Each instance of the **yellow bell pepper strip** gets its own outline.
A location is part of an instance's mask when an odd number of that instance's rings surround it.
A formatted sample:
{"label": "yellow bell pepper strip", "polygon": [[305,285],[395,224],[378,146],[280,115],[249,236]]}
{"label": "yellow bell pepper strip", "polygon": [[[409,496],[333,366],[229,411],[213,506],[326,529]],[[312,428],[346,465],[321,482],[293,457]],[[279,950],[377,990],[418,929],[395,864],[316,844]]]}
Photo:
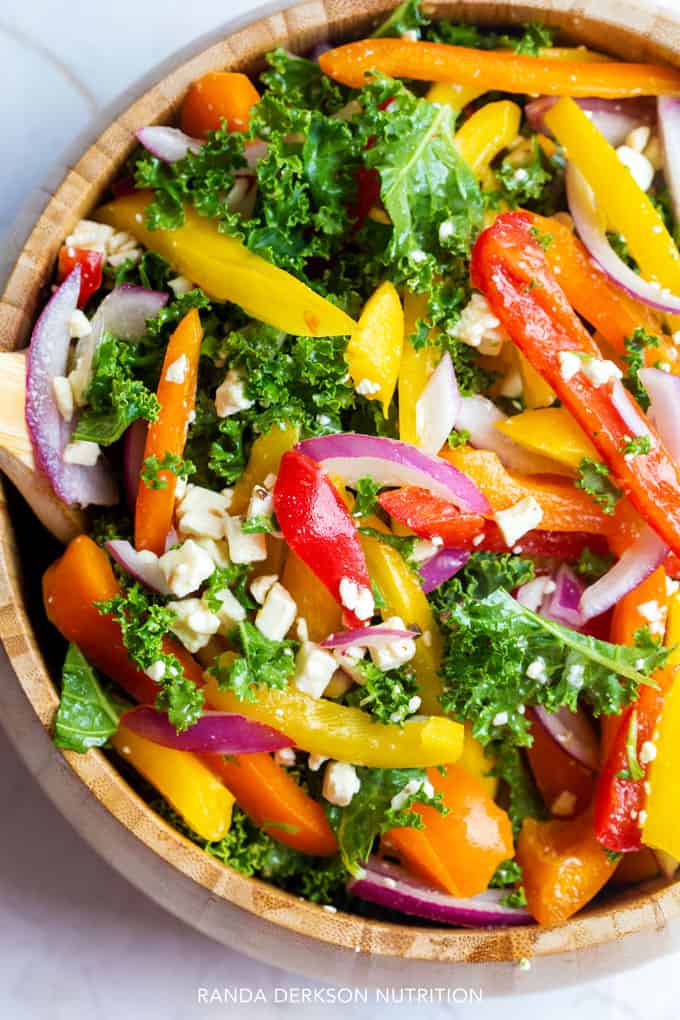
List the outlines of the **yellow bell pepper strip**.
{"label": "yellow bell pepper strip", "polygon": [[199,286],[212,298],[237,304],[253,317],[289,334],[323,337],[350,334],[357,324],[344,312],[291,275],[249,251],[239,240],[219,232],[214,222],[186,206],[184,225],[176,230],[148,230],[144,224],[144,212],[152,197],[149,191],[139,191],[117,199],[99,208],[93,218],[133,235],[141,244],[165,257],[175,269]]}
{"label": "yellow bell pepper strip", "polygon": [[403,726],[378,723],[366,712],[322,698],[314,698],[292,687],[283,690],[260,688],[254,691],[255,702],[240,701],[232,691],[221,690],[212,676],[206,673],[206,698],[213,707],[223,711],[236,712],[262,722],[275,720],[278,727],[301,749],[310,753],[369,767],[384,768],[424,767],[456,761],[460,756],[463,745],[463,727],[454,721],[441,717],[428,717],[405,722]]}
{"label": "yellow bell pepper strip", "polygon": [[388,418],[388,410],[397,382],[401,362],[404,336],[404,315],[398,293],[392,283],[386,281],[379,286],[364,306],[356,328],[351,335],[345,354],[349,372],[355,387],[361,392],[365,385],[367,390],[363,395],[370,400],[378,400],[382,402],[384,416]]}
{"label": "yellow bell pepper strip", "polygon": [[459,112],[472,101],[484,94],[487,88],[476,85],[461,85],[450,82],[435,82],[428,91],[425,98],[431,102],[450,106],[454,111]]}
{"label": "yellow bell pepper strip", "polygon": [[476,777],[491,798],[495,798],[499,784],[499,778],[489,774],[493,768],[494,761],[491,757],[487,757],[481,744],[472,734],[472,723],[464,722],[464,737],[463,750],[458,764],[469,773]]}
{"label": "yellow bell pepper strip", "polygon": [[247,509],[253,487],[257,485],[262,485],[268,476],[277,474],[281,457],[299,441],[299,427],[287,423],[285,426],[275,425],[267,432],[257,437],[253,443],[245,471],[234,487],[230,508],[230,514],[243,515]]}
{"label": "yellow bell pepper strip", "polygon": [[[661,217],[646,194],[637,183],[628,169],[619,159],[615,150],[597,127],[571,98],[562,98],[545,115],[545,123],[566,151],[567,158],[581,173],[593,191],[597,206],[602,212],[608,227],[622,234],[645,279],[655,281],[676,295],[680,295],[680,254]],[[674,72],[677,76],[680,82],[680,72]]]}
{"label": "yellow bell pepper strip", "polygon": [[[416,642],[416,653],[411,663],[415,671],[423,712],[434,715],[443,712],[438,699],[441,692],[441,679],[439,675],[442,651],[442,640],[440,631],[430,605],[416,577],[407,565],[398,551],[373,537],[362,534],[361,540],[371,580],[376,584],[387,606],[380,611],[383,618],[398,615],[407,626],[416,625],[423,634]],[[370,526],[377,526],[380,522],[370,520]]]}
{"label": "yellow bell pepper strip", "polygon": [[281,580],[282,585],[296,602],[298,617],[303,618],[307,625],[310,641],[320,642],[341,629],[342,615],[341,608],[328,590],[305,563],[293,552],[289,550]]}
{"label": "yellow bell pepper strip", "polygon": [[576,475],[581,461],[586,457],[597,459],[597,451],[587,436],[565,408],[544,408],[524,412],[497,423],[496,427],[502,432],[525,449],[548,456],[566,468],[569,473]]}
{"label": "yellow bell pepper strip", "polygon": [[482,291],[512,339],[555,390],[562,403],[591,437],[617,486],[623,490],[640,514],[677,555],[680,550],[680,475],[678,467],[652,426],[646,423],[650,447],[649,452],[633,458],[627,456],[627,437],[631,431],[630,417],[634,416],[642,422],[642,412],[633,398],[620,384],[615,398],[610,384],[596,384],[586,371],[578,370],[565,378],[562,368],[564,355],[570,353],[601,361],[601,352],[568,301],[522,214],[504,213],[474,244],[471,266],[471,283]]}
{"label": "yellow bell pepper strip", "polygon": [[522,394],[525,405],[530,409],[548,408],[555,402],[556,396],[553,390],[533,367],[521,351],[517,350],[518,367],[522,381]]}
{"label": "yellow bell pepper strip", "polygon": [[464,85],[477,85],[483,81],[486,90],[525,94],[562,95],[580,97],[623,98],[642,95],[680,95],[680,71],[667,67],[632,63],[565,61],[527,56],[505,51],[486,51],[437,43],[391,38],[370,38],[346,44],[322,54],[319,60],[322,71],[334,80],[354,88],[360,88],[365,82],[367,73],[378,72],[387,76],[425,81],[454,82]]}
{"label": "yellow bell pepper strip", "polygon": [[416,404],[441,357],[441,351],[438,346],[429,343],[416,349],[409,338],[415,333],[417,321],[425,318],[427,310],[427,299],[425,295],[417,294],[407,291],[404,297],[404,343],[398,383],[399,431],[400,440],[418,445],[418,434],[416,426]]}
{"label": "yellow bell pepper strip", "polygon": [[204,839],[214,841],[222,839],[230,829],[234,797],[226,787],[196,755],[185,751],[179,751],[156,744],[137,734],[122,724],[111,738],[111,742],[117,752],[154,786],[180,815],[191,829]]}
{"label": "yellow bell pepper strip", "polygon": [[487,104],[470,116],[456,133],[454,141],[459,153],[478,178],[482,177],[496,156],[510,144],[518,134],[521,118],[521,111],[519,105],[506,100]]}
{"label": "yellow bell pepper strip", "polygon": [[665,644],[674,648],[668,660],[668,668],[673,674],[673,680],[666,696],[658,731],[658,738],[653,742],[657,753],[650,764],[648,773],[649,791],[645,805],[646,816],[642,823],[642,841],[646,845],[663,851],[680,860],[680,827],[678,823],[678,776],[680,772],[680,683],[678,671],[680,664],[680,596],[677,592],[669,599],[669,612]]}

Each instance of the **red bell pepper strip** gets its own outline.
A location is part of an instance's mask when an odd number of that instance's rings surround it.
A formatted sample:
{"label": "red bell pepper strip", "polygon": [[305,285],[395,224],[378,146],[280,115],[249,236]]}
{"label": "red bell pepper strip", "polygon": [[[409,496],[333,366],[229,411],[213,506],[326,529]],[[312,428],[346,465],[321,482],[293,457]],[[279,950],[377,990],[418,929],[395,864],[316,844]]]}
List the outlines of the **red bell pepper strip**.
{"label": "red bell pepper strip", "polygon": [[[573,352],[599,359],[602,353],[573,310],[549,265],[545,253],[532,236],[528,220],[520,213],[504,213],[478,239],[472,253],[471,276],[472,285],[483,292],[513,341],[547,382],[591,439],[610,470],[614,481],[628,496],[640,514],[676,553],[680,553],[680,480],[676,465],[652,427],[646,421],[652,445],[651,453],[626,459],[625,448],[631,429],[613,401],[610,384],[595,386],[582,370],[566,380],[561,371],[560,352]],[[626,417],[645,417],[635,401],[624,389],[620,400],[627,402]]]}
{"label": "red bell pepper strip", "polygon": [[78,307],[83,308],[87,303],[92,295],[101,287],[103,276],[103,254],[97,251],[69,246],[62,246],[59,253],[58,264],[58,280],[63,281],[78,264],[81,269],[81,281],[78,302]]}
{"label": "red bell pepper strip", "polygon": [[[320,465],[295,449],[284,454],[281,460],[274,492],[274,509],[279,526],[287,543],[324,585],[343,608],[347,626],[360,627],[372,616],[373,599],[365,595],[372,592],[365,558],[355,524],[339,494]],[[356,607],[341,589],[342,582],[349,582],[348,587],[356,586],[355,592],[361,597],[358,615],[353,611]]]}

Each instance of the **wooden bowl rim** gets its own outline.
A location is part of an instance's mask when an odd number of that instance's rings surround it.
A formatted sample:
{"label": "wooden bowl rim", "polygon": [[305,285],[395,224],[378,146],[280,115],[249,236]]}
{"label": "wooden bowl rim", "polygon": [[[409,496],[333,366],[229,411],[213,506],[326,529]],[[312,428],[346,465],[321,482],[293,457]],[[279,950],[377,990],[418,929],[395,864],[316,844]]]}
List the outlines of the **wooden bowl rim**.
{"label": "wooden bowl rim", "polygon": [[[606,943],[645,929],[661,929],[680,912],[680,881],[649,883],[588,909],[556,929],[521,928],[485,930],[450,930],[371,921],[351,914],[333,913],[220,864],[161,820],[132,790],[100,751],[80,755],[65,751],[65,760],[92,797],[169,866],[200,885],[211,897],[226,901],[290,931],[339,947],[383,956],[442,962],[494,962],[549,955]],[[134,133],[140,126],[170,120],[188,83],[212,69],[251,69],[266,50],[286,43],[301,51],[330,33],[341,37],[357,21],[365,22],[394,6],[394,0],[310,0],[296,6],[281,5],[195,54],[149,88],[113,121],[64,176],[27,238],[0,300],[0,349],[13,350],[24,346],[59,246],[76,222],[95,206],[134,144]],[[680,63],[680,21],[639,7],[633,0],[528,0],[495,4],[485,0],[434,2],[438,14],[470,21],[514,23],[538,16],[591,43],[613,49]],[[49,734],[58,699],[28,615],[21,585],[21,564],[5,499],[0,502],[0,636],[23,691],[42,727],[41,738],[52,747]]]}

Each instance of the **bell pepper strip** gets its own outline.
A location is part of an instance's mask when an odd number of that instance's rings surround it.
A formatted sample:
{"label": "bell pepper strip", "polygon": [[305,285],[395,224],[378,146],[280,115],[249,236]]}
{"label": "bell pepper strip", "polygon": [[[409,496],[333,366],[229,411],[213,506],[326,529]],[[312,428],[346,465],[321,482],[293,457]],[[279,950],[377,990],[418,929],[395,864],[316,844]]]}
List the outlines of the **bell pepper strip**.
{"label": "bell pepper strip", "polygon": [[363,393],[367,399],[381,401],[386,419],[398,379],[404,340],[404,315],[398,293],[392,283],[386,281],[379,286],[364,306],[356,328],[351,335],[345,353],[349,372],[356,389],[367,382],[371,384],[370,392]]}
{"label": "bell pepper strip", "polygon": [[539,52],[539,56],[545,59],[549,59],[569,62],[574,61],[581,63],[599,63],[610,62],[614,59],[603,53],[591,50],[584,46],[577,47],[548,47],[542,48]]}
{"label": "bell pepper strip", "polygon": [[325,698],[314,698],[292,687],[282,690],[261,687],[253,690],[255,701],[240,701],[232,691],[222,690],[210,674],[205,674],[207,700],[212,707],[223,711],[236,712],[261,722],[276,723],[299,748],[310,753],[369,767],[386,768],[424,767],[444,764],[459,759],[463,744],[463,727],[453,720],[441,717],[428,717],[408,721],[402,726],[378,723],[367,713],[359,709],[342,705]]}
{"label": "bell pepper strip", "polygon": [[281,579],[282,585],[296,602],[298,615],[306,621],[310,641],[320,642],[341,629],[342,621],[342,610],[328,590],[312,571],[294,552],[289,551]]}
{"label": "bell pepper strip", "polygon": [[193,138],[205,138],[209,132],[221,129],[223,119],[228,130],[244,132],[248,129],[251,108],[259,101],[260,96],[249,78],[244,73],[219,71],[207,73],[190,84],[182,104],[180,115],[181,129]]}
{"label": "bell pepper strip", "polygon": [[92,296],[102,286],[104,258],[102,252],[63,245],[59,252],[58,263],[58,281],[63,281],[77,265],[81,267],[81,278],[78,302],[78,307],[83,309]]}
{"label": "bell pepper strip", "polygon": [[532,745],[527,748],[527,755],[532,774],[548,811],[558,817],[570,817],[582,813],[590,805],[595,785],[594,773],[577,762],[545,730],[535,718],[531,710],[526,710],[531,722]]}
{"label": "bell pepper strip", "polygon": [[483,81],[486,90],[525,94],[562,95],[579,97],[622,98],[643,95],[680,95],[680,72],[668,67],[632,63],[565,61],[528,56],[500,50],[486,51],[437,43],[391,38],[370,38],[346,44],[322,54],[319,61],[322,71],[334,80],[353,88],[360,88],[365,82],[367,72],[377,72],[390,77],[478,86]]}
{"label": "bell pepper strip", "polygon": [[185,206],[185,224],[175,230],[148,230],[144,224],[144,212],[152,197],[150,191],[138,191],[132,195],[117,199],[99,208],[93,217],[131,234],[146,248],[157,252],[167,259],[176,270],[198,285],[212,298],[237,304],[252,317],[292,335],[307,336],[332,336],[350,334],[357,324],[338,307],[316,293],[296,278],[249,251],[238,239],[219,232],[214,222]]}
{"label": "bell pepper strip", "polygon": [[[473,285],[482,291],[514,342],[554,389],[563,404],[592,440],[609,469],[617,486],[623,490],[641,515],[675,552],[680,551],[680,480],[677,467],[651,425],[649,431],[652,448],[648,454],[626,458],[626,440],[631,428],[614,402],[609,384],[596,386],[584,371],[578,371],[567,380],[562,373],[560,355],[568,351],[600,359],[600,350],[569,304],[564,293],[548,265],[545,253],[532,236],[525,220],[513,213],[505,213],[477,240],[472,254],[471,277]],[[626,417],[643,415],[633,397],[621,387],[621,398],[630,408]]]}
{"label": "bell pepper strip", "polygon": [[246,512],[253,488],[257,485],[262,486],[269,475],[277,475],[281,457],[299,441],[299,428],[295,425],[286,424],[283,426],[276,424],[267,432],[256,437],[252,445],[248,463],[244,472],[234,486],[229,512],[240,516]]}
{"label": "bell pepper strip", "polygon": [[430,87],[425,98],[432,103],[445,104],[451,107],[454,111],[459,112],[484,93],[486,89],[476,84],[468,85],[461,85],[450,82],[435,82]]}
{"label": "bell pepper strip", "polygon": [[[193,308],[184,317],[171,337],[166,350],[157,392],[160,409],[158,416],[148,427],[143,459],[154,457],[161,461],[169,454],[180,458],[184,450],[190,417],[194,408],[198,374],[198,368],[203,331],[197,309]],[[158,471],[157,482],[162,487],[152,488],[140,477],[135,508],[135,546],[138,551],[149,550],[160,556],[164,552],[166,539],[172,523],[177,476],[169,470]]]}
{"label": "bell pepper strip", "polygon": [[483,746],[472,734],[472,726],[471,722],[464,722],[464,735],[463,750],[457,764],[477,779],[491,798],[495,799],[499,785],[499,777],[490,774],[494,764],[494,759],[486,755]]}
{"label": "bell pepper strip", "polygon": [[519,373],[522,381],[522,396],[526,407],[530,409],[549,408],[556,400],[555,393],[520,351],[516,350]]}
{"label": "bell pepper strip", "polygon": [[[626,166],[619,160],[616,151],[582,109],[571,98],[562,98],[546,113],[545,123],[566,151],[567,158],[581,173],[592,189],[598,207],[601,211],[608,227],[622,234],[645,279],[655,281],[675,294],[680,296],[680,254],[660,215],[648,196],[640,187]],[[674,72],[680,82],[680,72]]]}
{"label": "bell pepper strip", "polygon": [[399,437],[403,441],[417,445],[419,438],[416,426],[416,404],[441,357],[441,350],[437,345],[430,343],[417,348],[413,344],[411,338],[416,331],[418,321],[425,319],[427,312],[427,296],[406,291],[404,298],[404,342],[398,384]]}
{"label": "bell pepper strip", "polygon": [[638,818],[642,828],[643,842],[680,860],[680,827],[678,823],[678,759],[680,755],[680,683],[677,678],[680,665],[680,594],[674,593],[669,601],[669,615],[665,643],[673,648],[668,661],[668,669],[674,677],[667,693],[658,727],[658,735],[655,740],[656,755],[650,764],[648,773],[649,791],[645,804],[646,818],[642,821]]}
{"label": "bell pepper strip", "polygon": [[522,869],[522,878],[529,910],[539,923],[546,926],[553,926],[564,922],[590,901],[611,877],[617,866],[616,859],[609,857],[595,836],[591,813],[587,812],[572,819],[541,822],[531,818],[525,819],[518,839],[516,858]]}
{"label": "bell pepper strip", "polygon": [[657,877],[660,869],[656,856],[648,847],[644,847],[639,851],[625,854],[620,861],[611,881],[616,884],[637,884]]}
{"label": "bell pepper strip", "polygon": [[523,412],[497,423],[497,429],[525,449],[550,457],[576,476],[579,466],[584,457],[598,459],[597,451],[586,434],[564,408],[543,408]]}
{"label": "bell pepper strip", "polygon": [[222,781],[234,796],[239,806],[255,824],[281,843],[303,853],[318,856],[329,856],[337,852],[337,843],[321,804],[308,795],[285,769],[281,768],[268,753],[243,754],[234,758],[218,755],[203,756],[206,764]]}
{"label": "bell pepper strip", "polygon": [[121,757],[154,786],[181,816],[190,828],[205,840],[217,841],[225,837],[230,827],[234,797],[226,785],[216,776],[199,756],[185,751],[179,751],[162,746],[143,737],[121,724],[111,739],[111,743]]}
{"label": "bell pepper strip", "polygon": [[427,489],[416,487],[404,487],[383,492],[378,498],[378,503],[392,517],[409,528],[414,534],[427,539],[437,538],[443,541],[444,546],[451,548],[468,547],[476,537],[484,531],[485,519],[479,514],[462,512],[447,500],[433,494]]}
{"label": "bell pepper strip", "polygon": [[[130,660],[122,639],[119,625],[113,617],[99,613],[94,603],[109,600],[120,593],[120,587],[114,575],[108,555],[87,535],[81,535],[70,542],[62,556],[45,571],[42,584],[45,609],[48,618],[66,640],[74,642],[93,665],[115,680],[138,702],[154,705],[159,687]],[[178,658],[185,676],[198,685],[203,685],[201,667],[182,646],[171,638],[166,638],[163,643],[164,650]]]}
{"label": "bell pepper strip", "polygon": [[[411,662],[416,674],[422,712],[438,716],[442,711],[439,699],[442,690],[440,672],[442,652],[442,637],[434,614],[417,578],[397,550],[374,537],[362,534],[361,541],[370,575],[386,604],[380,611],[384,619],[397,615],[409,626],[414,625],[420,629],[422,636],[416,642],[416,652]],[[370,525],[380,531],[380,522],[371,520]]]}
{"label": "bell pepper strip", "polygon": [[[274,508],[279,527],[288,545],[312,571],[343,609],[347,626],[364,626],[373,614],[373,600],[367,566],[355,524],[339,494],[320,465],[298,450],[291,450],[284,454],[281,460],[274,492]],[[354,587],[360,601],[359,605],[346,605],[347,596],[343,591],[343,582]]]}
{"label": "bell pepper strip", "polygon": [[448,764],[443,775],[438,769],[428,768],[427,776],[435,791],[441,794],[448,812],[445,816],[429,805],[416,804],[412,809],[422,819],[423,829],[400,827],[387,831],[383,841],[392,849],[396,851],[412,873],[428,883],[457,897],[471,897],[486,889],[498,865],[513,855],[512,829],[506,812],[496,805],[482,783],[459,764]]}
{"label": "bell pepper strip", "polygon": [[455,135],[454,142],[459,153],[477,177],[481,178],[492,162],[517,136],[521,119],[521,111],[519,105],[507,100],[486,104],[469,117]]}

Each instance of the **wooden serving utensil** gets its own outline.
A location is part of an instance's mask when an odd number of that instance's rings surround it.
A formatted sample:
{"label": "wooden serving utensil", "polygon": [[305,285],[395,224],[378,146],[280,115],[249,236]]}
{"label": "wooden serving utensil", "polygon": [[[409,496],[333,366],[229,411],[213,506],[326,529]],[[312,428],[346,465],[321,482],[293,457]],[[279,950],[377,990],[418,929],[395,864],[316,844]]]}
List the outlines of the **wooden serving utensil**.
{"label": "wooden serving utensil", "polygon": [[0,353],[0,468],[16,487],[44,526],[59,540],[66,543],[85,529],[85,515],[81,510],[63,504],[55,494],[48,479],[39,472],[36,466],[31,442],[25,420],[26,350]]}

